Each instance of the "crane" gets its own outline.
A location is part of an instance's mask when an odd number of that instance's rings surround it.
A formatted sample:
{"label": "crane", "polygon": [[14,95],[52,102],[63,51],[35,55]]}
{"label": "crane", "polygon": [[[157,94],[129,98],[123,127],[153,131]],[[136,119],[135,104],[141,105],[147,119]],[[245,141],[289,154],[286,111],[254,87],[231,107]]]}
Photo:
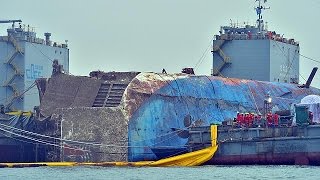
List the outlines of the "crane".
{"label": "crane", "polygon": [[17,22],[21,23],[23,21],[21,20],[0,20],[0,24],[3,23],[12,23],[12,28],[14,28],[14,24]]}

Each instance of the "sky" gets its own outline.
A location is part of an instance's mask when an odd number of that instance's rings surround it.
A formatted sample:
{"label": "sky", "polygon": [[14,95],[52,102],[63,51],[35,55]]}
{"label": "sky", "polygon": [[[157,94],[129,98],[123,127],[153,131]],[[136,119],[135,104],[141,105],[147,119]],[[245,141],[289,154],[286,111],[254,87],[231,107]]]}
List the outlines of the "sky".
{"label": "sky", "polygon": [[[72,1],[60,0],[31,0],[27,1],[15,0],[1,1],[0,19],[22,19],[23,23],[35,27],[38,37],[43,37],[43,32],[52,32],[51,40],[63,43],[67,39],[70,51],[70,73],[76,75],[88,75],[90,71],[96,70],[109,71],[123,71],[160,72],[164,67],[168,73],[180,72],[183,67],[196,67],[195,74],[210,75],[212,67],[212,55],[209,48],[214,35],[218,33],[221,25],[230,25],[230,20],[241,23],[246,22],[254,23],[257,18],[254,8],[256,4],[254,0],[232,0],[225,1],[219,0],[89,0]],[[277,32],[285,37],[292,38],[300,42],[300,53],[315,60],[320,62],[320,31],[320,24],[318,20],[320,16],[320,0],[268,0],[267,5],[272,8],[264,12],[263,17],[268,23],[268,29]],[[318,67],[319,63],[300,57],[300,73],[306,80],[314,66]],[[320,70],[311,85],[320,87]],[[5,35],[8,24],[0,24],[0,34]]]}

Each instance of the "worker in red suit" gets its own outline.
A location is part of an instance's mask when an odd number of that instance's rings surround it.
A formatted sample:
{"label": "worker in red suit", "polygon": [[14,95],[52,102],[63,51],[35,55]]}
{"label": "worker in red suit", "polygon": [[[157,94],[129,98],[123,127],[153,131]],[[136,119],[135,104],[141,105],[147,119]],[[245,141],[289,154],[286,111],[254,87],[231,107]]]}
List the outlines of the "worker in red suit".
{"label": "worker in red suit", "polygon": [[244,118],[244,123],[247,128],[249,125],[249,114],[247,113],[245,113]]}
{"label": "worker in red suit", "polygon": [[237,111],[236,121],[238,125],[241,125],[241,114],[238,112]]}
{"label": "worker in red suit", "polygon": [[242,112],[240,115],[240,124],[241,126],[245,125],[244,116],[244,114]]}
{"label": "worker in red suit", "polygon": [[267,116],[267,125],[270,126],[271,126],[273,122],[272,118],[272,114],[270,113],[268,113]]}
{"label": "worker in red suit", "polygon": [[256,116],[256,122],[259,128],[262,124],[262,116],[259,112]]}
{"label": "worker in red suit", "polygon": [[279,124],[279,115],[277,114],[273,114],[273,121],[275,126],[278,126]]}
{"label": "worker in red suit", "polygon": [[250,113],[249,116],[249,127],[252,127],[254,119],[254,113]]}

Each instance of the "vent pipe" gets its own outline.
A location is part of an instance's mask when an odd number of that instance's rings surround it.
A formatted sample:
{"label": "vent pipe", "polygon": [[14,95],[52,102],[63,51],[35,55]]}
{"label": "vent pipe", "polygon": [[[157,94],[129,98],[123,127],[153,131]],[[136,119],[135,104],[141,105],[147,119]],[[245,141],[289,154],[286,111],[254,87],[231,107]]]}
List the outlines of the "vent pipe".
{"label": "vent pipe", "polygon": [[318,67],[314,67],[306,83],[305,87],[308,88],[309,88],[312,81],[318,69]]}
{"label": "vent pipe", "polygon": [[300,86],[297,87],[304,88],[309,88],[314,77],[318,69],[318,67],[314,67],[308,78],[308,79],[305,84],[304,84]]}
{"label": "vent pipe", "polygon": [[45,43],[46,45],[51,46],[51,42],[50,39],[51,33],[47,33],[49,32],[45,33],[44,32],[45,39]]}

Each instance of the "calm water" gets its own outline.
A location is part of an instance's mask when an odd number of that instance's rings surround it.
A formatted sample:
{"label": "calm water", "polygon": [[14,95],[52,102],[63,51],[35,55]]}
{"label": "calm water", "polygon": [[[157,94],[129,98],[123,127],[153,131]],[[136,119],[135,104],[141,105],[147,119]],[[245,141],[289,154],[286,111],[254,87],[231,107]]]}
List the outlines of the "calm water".
{"label": "calm water", "polygon": [[49,167],[27,168],[14,168],[16,169],[4,168],[0,169],[0,179],[3,180],[19,179],[28,180],[32,180],[61,179],[74,180],[83,179],[99,179],[103,180],[110,179],[131,179],[136,180],[167,179],[184,180],[188,179],[199,180],[212,179],[210,180],[229,179],[234,179],[245,180],[249,179],[260,180],[266,180],[279,179],[283,180],[290,179],[290,180],[297,179],[310,180],[315,179],[320,179],[320,167],[306,166],[202,166],[204,167],[180,168],[127,168],[93,167]]}

